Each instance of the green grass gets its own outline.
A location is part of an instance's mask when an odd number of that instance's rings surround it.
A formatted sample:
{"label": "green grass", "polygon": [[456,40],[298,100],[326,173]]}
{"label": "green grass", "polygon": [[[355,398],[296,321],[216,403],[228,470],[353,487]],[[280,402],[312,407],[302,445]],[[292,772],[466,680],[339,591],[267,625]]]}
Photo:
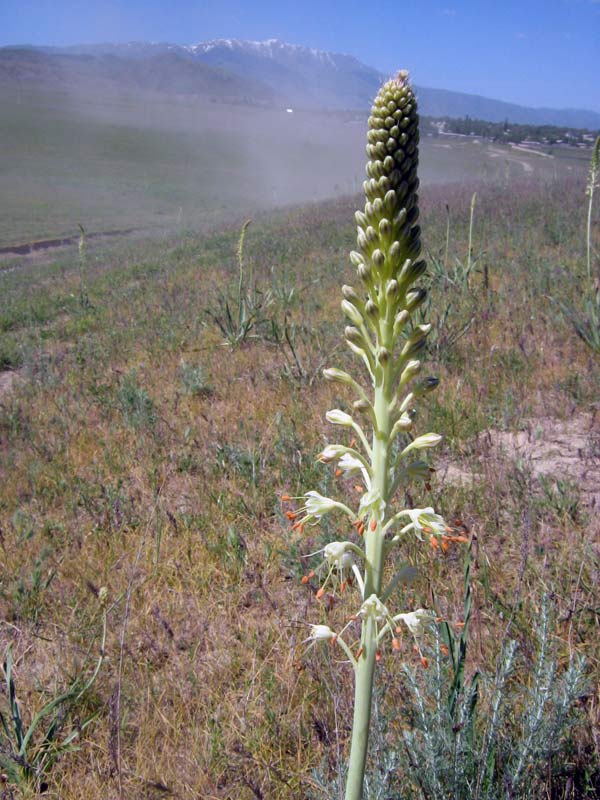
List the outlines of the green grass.
{"label": "green grass", "polygon": [[[79,716],[100,715],[82,734],[79,751],[62,757],[50,772],[48,797],[66,799],[146,796],[306,800],[311,770],[324,762],[334,771],[337,753],[348,745],[351,681],[329,651],[303,654],[308,622],[343,623],[352,603],[318,604],[313,587],[300,584],[309,554],[344,531],[311,529],[302,537],[291,532],[277,497],[314,487],[324,492],[337,478],[314,458],[331,433],[323,415],[348,400],[340,388],[290,372],[289,354],[265,327],[243,347],[224,348],[221,334],[205,312],[237,279],[238,223],[211,232],[135,241],[89,242],[84,278],[91,306],[81,306],[76,246],[52,260],[14,259],[14,270],[0,273],[2,347],[15,371],[12,387],[0,395],[0,616],[0,652],[13,645],[15,681],[31,715],[93,665],[98,643],[98,588],[109,591],[107,658]],[[600,657],[597,635],[598,584],[597,519],[585,481],[576,487],[562,474],[538,481],[531,464],[491,453],[488,441],[495,431],[517,432],[527,420],[570,420],[595,412],[600,369],[557,311],[550,295],[574,301],[585,269],[583,182],[553,182],[425,188],[422,197],[423,245],[433,253],[444,252],[447,202],[451,209],[450,259],[466,257],[471,192],[479,191],[473,230],[473,251],[478,257],[469,292],[432,283],[435,308],[450,301],[449,326],[474,316],[474,324],[452,347],[442,347],[426,372],[441,375],[441,386],[418,418],[418,431],[435,430],[446,434],[440,472],[432,481],[432,505],[478,537],[471,573],[473,600],[469,650],[475,667],[491,673],[509,615],[527,663],[532,618],[543,591],[553,592],[558,612],[553,636],[561,658],[572,648],[588,658],[591,686],[597,686]],[[279,287],[271,314],[311,333],[297,338],[301,361],[316,372],[319,364],[350,365],[341,342],[340,284],[353,280],[347,253],[355,244],[355,199],[257,215],[246,237],[244,257],[260,287]],[[459,620],[462,607],[462,556],[458,549],[442,555],[415,541],[406,552],[419,574],[402,599],[403,609],[429,605],[431,584],[449,621]],[[599,722],[593,688],[580,703],[583,725],[572,729],[573,796],[592,798],[600,767],[591,732]],[[385,652],[380,673],[398,704],[388,733],[399,737],[405,723],[396,659]],[[441,481],[444,462],[473,468],[483,478],[468,484]],[[591,446],[582,456],[590,482],[600,468]],[[566,778],[557,772],[543,790],[559,798]],[[431,502],[423,487],[414,486],[414,504]],[[292,287],[300,296],[286,305]]]}

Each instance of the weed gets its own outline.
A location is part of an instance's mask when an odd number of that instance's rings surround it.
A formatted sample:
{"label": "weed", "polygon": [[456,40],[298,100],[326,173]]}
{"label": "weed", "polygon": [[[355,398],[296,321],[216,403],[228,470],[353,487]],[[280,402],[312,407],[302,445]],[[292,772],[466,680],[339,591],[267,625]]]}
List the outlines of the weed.
{"label": "weed", "polygon": [[581,493],[578,486],[571,481],[564,479],[557,479],[544,475],[540,475],[539,479],[543,494],[541,505],[542,509],[547,506],[560,521],[569,521],[573,523],[578,523],[581,519]]}
{"label": "weed", "polygon": [[218,310],[205,309],[205,313],[217,324],[224,337],[225,343],[232,347],[242,344],[255,334],[256,328],[262,323],[266,321],[266,312],[272,303],[272,295],[270,290],[261,290],[254,281],[252,271],[247,279],[244,274],[244,247],[246,232],[252,220],[247,220],[242,227],[237,247],[238,277],[237,288],[235,293],[221,294],[217,300]]}
{"label": "weed", "polygon": [[147,390],[139,385],[135,370],[126,376],[119,387],[117,398],[122,413],[127,424],[133,428],[140,429],[152,430],[157,422],[157,417],[154,404]]}
{"label": "weed", "polygon": [[193,366],[182,359],[179,366],[179,377],[184,390],[186,394],[197,397],[208,397],[213,394],[213,388],[206,380],[204,367],[200,365]]}
{"label": "weed", "polygon": [[17,695],[12,650],[8,647],[2,667],[8,705],[6,712],[0,711],[0,765],[4,773],[3,779],[23,789],[30,788],[39,793],[47,792],[49,775],[55,763],[65,754],[75,749],[74,743],[97,717],[98,712],[92,714],[83,720],[75,720],[81,700],[97,679],[104,657],[107,625],[106,610],[107,589],[100,589],[102,608],[102,627],[100,655],[91,676],[86,680],[81,675],[63,692],[55,696],[36,712],[31,713],[29,724],[25,721]]}

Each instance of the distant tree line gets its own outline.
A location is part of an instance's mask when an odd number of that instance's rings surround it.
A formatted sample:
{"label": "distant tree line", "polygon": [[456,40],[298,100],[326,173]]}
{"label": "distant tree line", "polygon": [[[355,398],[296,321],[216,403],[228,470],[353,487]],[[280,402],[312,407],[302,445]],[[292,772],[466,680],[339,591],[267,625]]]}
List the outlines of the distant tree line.
{"label": "distant tree line", "polygon": [[445,133],[477,136],[497,142],[518,144],[527,141],[533,142],[543,145],[550,145],[561,144],[575,146],[592,145],[600,131],[559,126],[547,125],[520,124],[512,123],[506,120],[502,122],[492,122],[476,119],[467,116],[463,118],[423,118],[422,123],[423,134],[441,135]]}

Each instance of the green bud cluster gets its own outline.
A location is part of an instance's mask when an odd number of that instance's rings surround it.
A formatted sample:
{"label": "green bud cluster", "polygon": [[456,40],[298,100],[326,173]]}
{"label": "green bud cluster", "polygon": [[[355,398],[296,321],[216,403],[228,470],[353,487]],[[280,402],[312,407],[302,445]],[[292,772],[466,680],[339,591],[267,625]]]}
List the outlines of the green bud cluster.
{"label": "green bud cluster", "polygon": [[[418,199],[418,119],[416,99],[408,82],[408,72],[402,71],[381,88],[371,110],[366,150],[369,159],[366,168],[368,178],[363,184],[366,200],[364,210],[356,212],[357,234],[357,248],[349,257],[356,268],[360,289],[344,286],[342,308],[353,326],[345,331],[350,347],[364,358],[376,384],[377,366],[390,362],[399,337],[405,334],[406,325],[411,315],[426,299],[426,290],[413,286],[426,270],[425,260],[419,258],[421,250]],[[400,376],[403,367],[423,349],[430,326],[420,326],[412,331],[393,361],[396,378]]]}

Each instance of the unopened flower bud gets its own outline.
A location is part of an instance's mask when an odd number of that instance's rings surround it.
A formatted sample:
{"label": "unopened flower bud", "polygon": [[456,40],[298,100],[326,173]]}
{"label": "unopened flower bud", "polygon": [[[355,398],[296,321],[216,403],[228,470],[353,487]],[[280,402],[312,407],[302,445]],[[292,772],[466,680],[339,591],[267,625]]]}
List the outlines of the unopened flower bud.
{"label": "unopened flower bud", "polygon": [[358,226],[362,228],[366,228],[368,224],[367,218],[363,212],[357,210],[355,213],[355,220]]}
{"label": "unopened flower bud", "polygon": [[396,316],[394,322],[394,326],[393,330],[394,336],[398,336],[398,335],[404,328],[410,317],[409,313],[406,309],[402,309]]}
{"label": "unopened flower bud", "polygon": [[368,315],[373,317],[377,316],[378,312],[378,308],[376,304],[370,299],[369,299],[365,305],[365,311]]}
{"label": "unopened flower bud", "polygon": [[358,295],[354,289],[354,288],[348,285],[342,285],[342,293],[345,299],[352,303],[356,306],[360,301]]}
{"label": "unopened flower bud", "polygon": [[366,400],[360,399],[353,402],[353,408],[357,411],[361,413],[368,411],[371,406]]}
{"label": "unopened flower bud", "polygon": [[417,397],[432,391],[436,389],[439,384],[439,378],[431,376],[424,379],[414,390]]}
{"label": "unopened flower bud", "polygon": [[427,296],[427,291],[423,288],[419,288],[408,292],[406,298],[406,309],[409,313],[413,311],[417,308],[423,303]]}
{"label": "unopened flower bud", "polygon": [[392,228],[391,224],[387,218],[383,218],[379,224],[379,233],[382,238],[389,238],[392,234]]}
{"label": "unopened flower bud", "polygon": [[341,307],[345,315],[356,325],[360,326],[363,322],[363,318],[359,311],[352,303],[345,299],[341,303]]}
{"label": "unopened flower bud", "polygon": [[369,265],[365,263],[361,263],[357,269],[357,275],[362,281],[366,283],[370,281],[371,275],[371,269]]}
{"label": "unopened flower bud", "polygon": [[354,380],[349,374],[337,368],[325,368],[322,373],[324,378],[332,382],[337,382],[347,384],[353,384]]}
{"label": "unopened flower bud", "polygon": [[401,256],[401,247],[399,241],[394,241],[391,245],[388,251],[388,261],[394,265],[397,265]]}
{"label": "unopened flower bud", "polygon": [[368,226],[365,232],[365,236],[368,243],[372,245],[378,241],[377,234],[375,230],[372,226]]}
{"label": "unopened flower bud", "polygon": [[330,423],[343,426],[350,427],[353,425],[352,417],[348,414],[338,409],[332,409],[326,413],[326,418]]}
{"label": "unopened flower bud", "polygon": [[420,371],[421,367],[421,362],[418,360],[413,360],[408,362],[407,366],[404,369],[401,374],[400,380],[400,384],[403,385],[409,381]]}
{"label": "unopened flower bud", "polygon": [[378,269],[381,269],[384,265],[385,261],[385,257],[380,249],[375,249],[372,254],[371,257],[373,265]]}
{"label": "unopened flower bud", "polygon": [[413,450],[435,447],[441,442],[442,436],[435,433],[427,433],[415,438],[402,452],[403,455]]}
{"label": "unopened flower bud", "polygon": [[344,332],[345,337],[348,341],[353,343],[363,348],[365,342],[362,334],[356,327],[352,326],[346,326]]}

